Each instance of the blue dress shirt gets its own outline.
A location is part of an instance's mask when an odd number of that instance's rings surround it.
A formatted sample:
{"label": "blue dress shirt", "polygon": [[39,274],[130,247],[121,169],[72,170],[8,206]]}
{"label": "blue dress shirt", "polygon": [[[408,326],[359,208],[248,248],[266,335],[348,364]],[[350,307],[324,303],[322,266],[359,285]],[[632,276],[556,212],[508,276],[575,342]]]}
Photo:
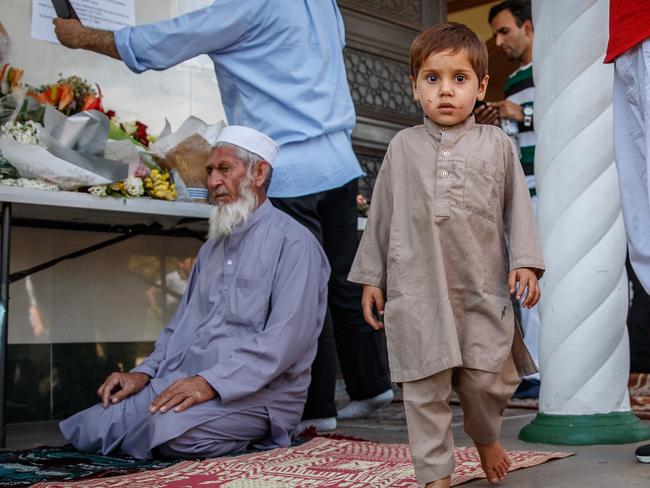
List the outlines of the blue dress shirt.
{"label": "blue dress shirt", "polygon": [[268,195],[272,197],[297,197],[339,187],[363,174],[350,143],[350,134],[355,122],[355,113],[348,86],[342,54],[344,43],[344,26],[335,0],[216,0],[212,5],[176,18],[151,24],[124,28],[115,32],[116,47],[122,59],[131,70],[138,73],[149,69],[163,70],[201,54],[208,54],[214,63],[222,100],[229,123],[255,128],[271,137],[281,146]]}

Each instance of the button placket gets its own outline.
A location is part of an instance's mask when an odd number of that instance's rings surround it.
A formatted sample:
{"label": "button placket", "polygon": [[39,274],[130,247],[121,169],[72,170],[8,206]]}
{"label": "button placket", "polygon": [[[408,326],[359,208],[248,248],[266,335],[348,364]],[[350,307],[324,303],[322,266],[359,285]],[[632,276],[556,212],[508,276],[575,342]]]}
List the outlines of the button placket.
{"label": "button placket", "polygon": [[453,178],[451,178],[453,169],[452,164],[450,159],[453,155],[453,133],[448,132],[447,127],[441,127],[441,137],[440,141],[436,183],[436,216],[441,217],[449,217],[450,213],[451,186]]}
{"label": "button placket", "polygon": [[231,302],[232,298],[231,294],[235,292],[235,287],[232,285],[235,278],[235,266],[233,266],[233,259],[236,247],[231,241],[231,236],[227,236],[224,241],[223,272],[223,281],[221,285],[225,305],[224,316],[227,316],[230,312],[232,306]]}
{"label": "button placket", "polygon": [[223,286],[224,290],[228,290],[232,281],[234,274],[234,270],[233,261],[231,257],[233,254],[231,243],[229,237],[227,237],[224,243],[224,282]]}

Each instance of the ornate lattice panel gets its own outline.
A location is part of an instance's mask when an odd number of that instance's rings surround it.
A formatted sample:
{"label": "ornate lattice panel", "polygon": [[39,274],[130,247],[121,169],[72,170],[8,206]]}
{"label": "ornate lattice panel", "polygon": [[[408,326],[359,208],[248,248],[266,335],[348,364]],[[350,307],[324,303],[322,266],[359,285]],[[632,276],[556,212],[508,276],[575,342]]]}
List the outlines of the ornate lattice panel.
{"label": "ornate lattice panel", "polygon": [[344,55],[347,73],[353,100],[358,113],[362,115],[378,117],[383,120],[388,120],[409,125],[418,123],[421,117],[418,107],[412,97],[412,91],[409,76],[409,69],[407,64],[380,57],[375,55],[346,48]]}
{"label": "ornate lattice panel", "polygon": [[423,13],[421,0],[339,0],[339,4],[344,6],[384,17],[389,16],[396,20],[401,20],[416,23],[422,22]]}
{"label": "ornate lattice panel", "polygon": [[359,179],[359,193],[369,200],[372,195],[373,187],[383,159],[382,155],[357,154],[358,158],[363,170],[366,174],[365,176]]}

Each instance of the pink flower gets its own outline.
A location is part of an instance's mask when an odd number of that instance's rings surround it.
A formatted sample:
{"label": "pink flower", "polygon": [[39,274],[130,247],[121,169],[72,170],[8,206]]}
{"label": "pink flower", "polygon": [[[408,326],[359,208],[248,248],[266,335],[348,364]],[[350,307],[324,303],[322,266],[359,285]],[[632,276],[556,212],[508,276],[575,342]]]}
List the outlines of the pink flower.
{"label": "pink flower", "polygon": [[148,176],[149,172],[148,168],[143,165],[138,165],[134,173],[134,176],[141,178],[146,178],[144,177]]}

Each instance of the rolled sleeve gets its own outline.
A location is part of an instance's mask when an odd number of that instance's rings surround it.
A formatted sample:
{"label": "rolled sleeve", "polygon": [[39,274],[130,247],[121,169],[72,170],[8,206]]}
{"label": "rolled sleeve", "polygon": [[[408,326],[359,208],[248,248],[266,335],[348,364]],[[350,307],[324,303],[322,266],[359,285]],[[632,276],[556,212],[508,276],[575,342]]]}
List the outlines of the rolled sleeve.
{"label": "rolled sleeve", "polygon": [[254,16],[252,12],[258,2],[253,0],[216,0],[212,5],[175,18],[154,23],[131,27],[125,27],[114,32],[114,36],[116,48],[125,64],[134,72],[139,73],[150,69],[163,70],[202,54],[214,54],[240,42],[253,24]]}
{"label": "rolled sleeve", "polygon": [[125,27],[114,32],[114,37],[116,48],[122,60],[127,66],[131,70],[136,73],[142,73],[150,68],[139,62],[131,46],[130,38],[131,38],[132,27]]}

